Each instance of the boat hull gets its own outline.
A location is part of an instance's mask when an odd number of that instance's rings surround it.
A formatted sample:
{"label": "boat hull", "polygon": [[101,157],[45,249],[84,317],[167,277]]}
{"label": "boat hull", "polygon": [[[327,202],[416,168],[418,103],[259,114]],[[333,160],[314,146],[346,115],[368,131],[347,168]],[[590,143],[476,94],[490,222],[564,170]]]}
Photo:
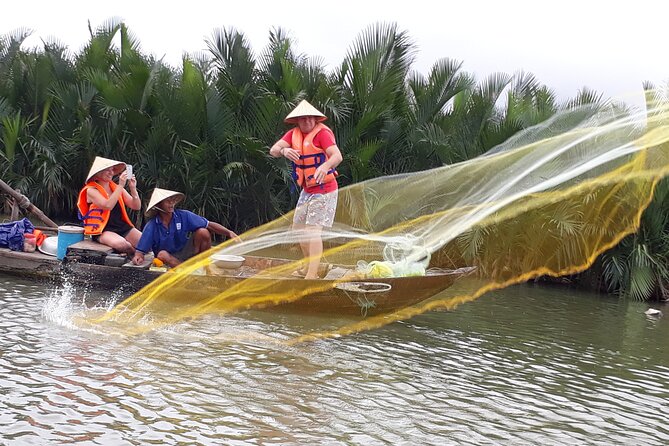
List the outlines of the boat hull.
{"label": "boat hull", "polygon": [[285,278],[271,278],[253,277],[247,278],[206,276],[190,277],[182,284],[176,283],[170,287],[168,292],[161,295],[161,303],[171,308],[176,306],[205,304],[210,308],[233,309],[269,309],[275,311],[292,313],[355,316],[372,316],[386,313],[418,303],[435,295],[451,286],[455,280],[465,274],[465,271],[451,271],[447,273],[415,277],[405,277],[378,279],[346,280],[312,280]]}
{"label": "boat hull", "polygon": [[[244,269],[224,271],[204,267],[198,274],[183,280],[176,280],[160,297],[160,303],[171,307],[197,305],[205,302],[209,305],[235,309],[263,309],[281,312],[365,317],[386,313],[418,303],[435,295],[451,286],[458,278],[471,272],[472,268],[432,272],[420,277],[369,278],[361,279],[354,277],[310,280],[289,276],[271,276],[263,274],[266,269],[288,264],[289,260],[247,256]],[[18,276],[67,282],[103,290],[114,290],[116,295],[128,297],[167,273],[144,269],[93,264],[70,261],[61,262],[55,258],[38,252],[33,253],[15,252],[0,248],[0,271]]]}

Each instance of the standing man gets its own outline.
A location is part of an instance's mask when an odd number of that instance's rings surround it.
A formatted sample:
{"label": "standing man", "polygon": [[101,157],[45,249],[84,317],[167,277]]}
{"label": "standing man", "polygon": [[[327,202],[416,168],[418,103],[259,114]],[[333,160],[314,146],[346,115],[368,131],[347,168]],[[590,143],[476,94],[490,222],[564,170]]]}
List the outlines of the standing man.
{"label": "standing man", "polygon": [[323,227],[331,227],[334,221],[338,195],[337,173],[335,169],[341,162],[343,158],[332,131],[322,123],[328,118],[305,100],[303,100],[283,121],[289,124],[297,124],[297,126],[285,133],[282,138],[271,147],[269,152],[274,158],[285,157],[293,164],[293,178],[302,189],[293,218],[293,230],[303,230],[308,236],[300,242],[301,251],[308,262],[306,269],[298,270],[296,274],[303,275],[305,279],[318,279],[318,269],[323,250],[321,234]]}
{"label": "standing man", "polygon": [[210,221],[190,211],[175,208],[176,204],[186,198],[183,193],[163,189],[155,188],[150,199],[145,215],[151,219],[145,225],[132,262],[138,265],[144,262],[144,255],[152,250],[154,255],[168,266],[173,267],[194,256],[211,248],[211,233],[225,235],[230,238],[237,238],[237,234],[218,223]]}

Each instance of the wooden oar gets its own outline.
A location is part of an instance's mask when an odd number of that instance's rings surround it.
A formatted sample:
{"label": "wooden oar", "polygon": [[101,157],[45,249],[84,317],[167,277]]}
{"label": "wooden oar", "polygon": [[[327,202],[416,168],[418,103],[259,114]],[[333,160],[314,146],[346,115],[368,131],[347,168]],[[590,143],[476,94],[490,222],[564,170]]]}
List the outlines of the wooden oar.
{"label": "wooden oar", "polygon": [[27,197],[12,188],[6,183],[0,179],[0,189],[1,189],[15,199],[21,208],[26,209],[36,215],[42,222],[46,223],[48,227],[58,228],[58,225],[46,216],[42,211],[29,201]]}

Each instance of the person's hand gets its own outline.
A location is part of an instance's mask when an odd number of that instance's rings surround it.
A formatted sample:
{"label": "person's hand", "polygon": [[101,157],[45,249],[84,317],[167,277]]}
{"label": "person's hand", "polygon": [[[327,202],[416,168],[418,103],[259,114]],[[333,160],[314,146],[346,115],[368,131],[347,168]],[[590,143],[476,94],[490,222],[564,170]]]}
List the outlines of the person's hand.
{"label": "person's hand", "polygon": [[128,179],[127,173],[128,172],[124,170],[119,176],[119,181],[118,183],[120,187],[124,187]]}
{"label": "person's hand", "polygon": [[129,185],[130,189],[136,189],[136,185],[137,181],[135,175],[133,174],[131,178],[129,180]]}
{"label": "person's hand", "polygon": [[286,147],[281,149],[281,154],[286,158],[293,162],[297,162],[299,160],[300,156],[300,152],[290,147]]}
{"label": "person's hand", "polygon": [[316,170],[314,174],[314,178],[315,180],[318,184],[322,184],[329,170],[324,164],[319,166]]}
{"label": "person's hand", "polygon": [[132,261],[135,265],[139,265],[143,263],[145,258],[144,254],[142,252],[136,251]]}
{"label": "person's hand", "polygon": [[238,243],[241,243],[242,241],[240,237],[235,233],[233,231],[229,230],[228,233],[228,237],[234,241]]}

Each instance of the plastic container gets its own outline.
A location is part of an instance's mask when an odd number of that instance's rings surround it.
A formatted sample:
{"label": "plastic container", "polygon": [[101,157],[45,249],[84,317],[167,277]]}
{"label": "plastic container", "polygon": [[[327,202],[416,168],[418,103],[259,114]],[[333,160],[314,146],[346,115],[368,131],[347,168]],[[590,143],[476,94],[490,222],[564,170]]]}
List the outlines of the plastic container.
{"label": "plastic container", "polygon": [[51,236],[46,238],[43,242],[37,249],[44,254],[51,256],[56,256],[57,254],[58,236]]}
{"label": "plastic container", "polygon": [[228,269],[236,269],[241,267],[245,259],[245,258],[241,256],[220,254],[215,254],[211,256],[211,259],[215,265],[221,268]]}
{"label": "plastic container", "polygon": [[36,238],[35,234],[31,233],[24,233],[24,240],[23,251],[26,252],[35,252],[36,248]]}
{"label": "plastic container", "polygon": [[67,248],[71,245],[80,241],[84,240],[84,228],[77,226],[58,226],[58,234],[57,257],[60,261],[64,258],[67,252]]}

